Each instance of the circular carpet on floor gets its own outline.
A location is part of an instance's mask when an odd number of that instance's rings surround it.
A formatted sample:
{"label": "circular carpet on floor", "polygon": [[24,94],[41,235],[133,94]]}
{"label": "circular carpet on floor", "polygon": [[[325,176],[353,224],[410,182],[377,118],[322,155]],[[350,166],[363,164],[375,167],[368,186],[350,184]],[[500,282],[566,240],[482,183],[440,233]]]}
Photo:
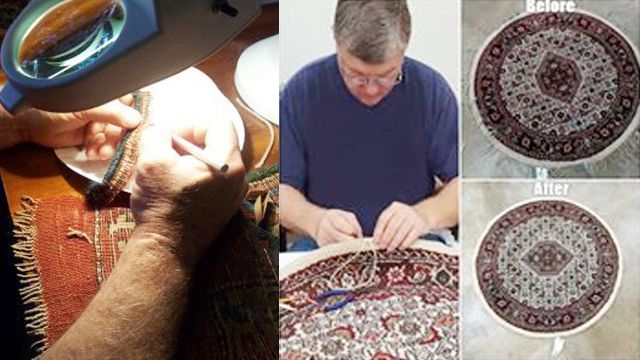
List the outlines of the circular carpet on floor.
{"label": "circular carpet on floor", "polygon": [[536,13],[517,17],[506,24],[490,37],[478,54],[472,71],[471,98],[477,119],[492,143],[511,157],[535,166],[557,167],[602,159],[622,144],[638,125],[640,96],[640,70],[637,51],[621,31],[595,15],[582,12],[568,13]]}
{"label": "circular carpet on floor", "polygon": [[616,242],[611,231],[596,215],[579,205],[560,199],[544,199],[519,204],[498,216],[489,226],[478,247],[475,260],[475,275],[479,291],[486,305],[501,323],[514,330],[531,336],[550,337],[573,334],[583,330],[595,323],[606,311],[613,301],[621,276],[621,259]]}

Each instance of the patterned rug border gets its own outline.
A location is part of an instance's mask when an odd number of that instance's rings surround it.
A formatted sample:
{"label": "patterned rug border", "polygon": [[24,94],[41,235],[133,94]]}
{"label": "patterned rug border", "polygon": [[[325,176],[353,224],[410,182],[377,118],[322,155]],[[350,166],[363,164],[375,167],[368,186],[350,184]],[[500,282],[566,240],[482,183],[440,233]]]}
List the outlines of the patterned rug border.
{"label": "patterned rug border", "polygon": [[[581,203],[571,199],[561,197],[541,196],[540,197],[530,198],[516,203],[508,207],[492,218],[487,224],[481,235],[476,242],[473,258],[471,275],[475,293],[483,305],[483,307],[498,324],[519,334],[524,336],[536,338],[557,338],[575,335],[588,329],[600,320],[608,311],[615,301],[621,282],[623,274],[623,257],[617,237],[607,222],[602,217],[587,206]],[[486,237],[492,226],[497,220],[509,212],[521,206],[538,201],[563,201],[579,207],[593,216],[598,220],[609,233],[616,249],[619,255],[619,266],[615,284],[610,297],[602,308],[593,318],[581,325],[573,329],[566,331],[546,333],[534,332],[522,329],[511,324],[497,315],[486,301],[479,284],[476,266],[475,265],[481,248],[482,240]]]}
{"label": "patterned rug border", "polygon": [[[365,238],[361,240],[350,241],[328,245],[304,254],[305,255],[298,259],[287,265],[284,269],[279,269],[279,282],[299,271],[314,264],[327,259],[331,257],[343,255],[353,251],[357,251],[363,248],[363,242],[371,238]],[[416,249],[422,249],[459,257],[460,253],[460,247],[457,243],[455,246],[448,246],[441,243],[430,241],[418,240],[409,248]]]}
{"label": "patterned rug border", "polygon": [[[526,17],[533,14],[528,12],[524,12],[510,17],[496,30],[491,33],[484,41],[475,54],[469,74],[469,85],[468,95],[473,118],[475,119],[475,123],[480,129],[482,133],[489,141],[492,145],[506,155],[520,162],[533,166],[551,168],[558,168],[600,161],[610,155],[629,139],[635,130],[640,128],[640,106],[636,109],[636,113],[631,122],[623,134],[602,151],[588,158],[570,161],[549,161],[533,159],[523,155],[511,149],[496,139],[484,125],[476,101],[474,81],[481,56],[487,47],[495,37],[515,21]],[[616,31],[629,45],[632,48],[637,60],[640,62],[640,52],[638,48],[620,28],[607,19],[603,17],[588,11],[577,8],[574,12],[594,17]]]}
{"label": "patterned rug border", "polygon": [[35,240],[37,236],[35,222],[35,213],[39,205],[39,201],[24,195],[21,202],[22,210],[16,212],[14,220],[14,233],[15,243],[11,245],[16,261],[15,265],[19,282],[19,294],[25,307],[23,315],[26,329],[28,334],[34,338],[30,346],[36,354],[40,354],[48,347],[46,334],[49,324],[48,309],[43,297],[43,290],[40,275],[40,267],[36,255]]}

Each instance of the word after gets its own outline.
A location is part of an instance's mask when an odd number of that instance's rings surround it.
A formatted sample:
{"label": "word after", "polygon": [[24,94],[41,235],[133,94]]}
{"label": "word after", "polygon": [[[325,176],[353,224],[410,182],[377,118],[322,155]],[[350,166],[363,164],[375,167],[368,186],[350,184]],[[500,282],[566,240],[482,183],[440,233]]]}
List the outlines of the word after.
{"label": "word after", "polygon": [[537,196],[563,196],[568,194],[569,185],[565,183],[558,183],[546,181],[544,182],[536,182],[534,189],[534,194]]}

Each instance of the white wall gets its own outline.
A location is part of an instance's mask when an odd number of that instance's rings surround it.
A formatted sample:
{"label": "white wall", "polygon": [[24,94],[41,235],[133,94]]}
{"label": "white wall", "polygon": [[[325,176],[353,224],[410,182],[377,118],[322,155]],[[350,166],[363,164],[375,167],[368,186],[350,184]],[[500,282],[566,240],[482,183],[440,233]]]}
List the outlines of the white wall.
{"label": "white wall", "polygon": [[[458,98],[460,98],[459,59],[461,46],[460,25],[460,0],[407,0],[412,19],[412,33],[407,53],[410,56],[425,63],[439,71],[448,81]],[[279,0],[280,20],[280,80],[283,84],[298,70],[307,63],[325,55],[336,52],[331,29],[336,4],[336,0]]]}

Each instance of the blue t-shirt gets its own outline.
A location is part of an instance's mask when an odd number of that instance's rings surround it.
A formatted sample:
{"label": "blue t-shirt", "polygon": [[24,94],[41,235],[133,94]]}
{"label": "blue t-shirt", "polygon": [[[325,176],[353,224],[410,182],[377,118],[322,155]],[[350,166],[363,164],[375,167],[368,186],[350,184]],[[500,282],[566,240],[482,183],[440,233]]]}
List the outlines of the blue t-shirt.
{"label": "blue t-shirt", "polygon": [[323,207],[343,209],[355,213],[366,237],[371,236],[380,213],[395,200],[412,205],[431,195],[434,190],[434,176],[446,181],[458,176],[458,112],[456,99],[444,78],[428,66],[406,57],[403,64],[403,80],[383,99],[375,107],[366,107],[350,94],[339,73],[336,55],[332,55],[309,64],[297,73],[287,84],[280,97],[281,168],[280,181],[301,191],[310,202]]}

